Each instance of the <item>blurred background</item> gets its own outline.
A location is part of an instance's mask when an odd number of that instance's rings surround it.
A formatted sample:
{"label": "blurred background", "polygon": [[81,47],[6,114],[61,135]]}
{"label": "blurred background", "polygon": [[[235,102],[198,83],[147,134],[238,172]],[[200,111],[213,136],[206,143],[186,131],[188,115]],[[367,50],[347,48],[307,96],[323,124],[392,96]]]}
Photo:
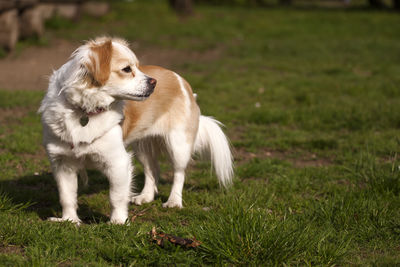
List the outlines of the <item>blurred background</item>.
{"label": "blurred background", "polygon": [[[77,22],[84,15],[89,15],[95,17],[102,17],[109,13],[111,9],[109,5],[113,2],[133,2],[133,0],[119,1],[73,0],[0,0],[0,45],[3,49],[12,50],[15,46],[17,40],[35,36],[43,36],[45,29],[45,21],[56,16],[72,20]],[[254,8],[275,8],[280,6],[284,6],[302,8],[350,9],[361,8],[395,10],[400,12],[400,0],[167,0],[169,7],[173,10],[180,16],[184,17],[193,16],[197,5],[207,5],[230,6]]]}

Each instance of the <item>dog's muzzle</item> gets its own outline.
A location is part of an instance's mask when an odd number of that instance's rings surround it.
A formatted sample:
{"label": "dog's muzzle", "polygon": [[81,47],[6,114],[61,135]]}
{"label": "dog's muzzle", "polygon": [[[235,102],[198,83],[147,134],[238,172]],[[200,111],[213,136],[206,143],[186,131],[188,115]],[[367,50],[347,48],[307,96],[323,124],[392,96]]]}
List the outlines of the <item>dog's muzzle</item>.
{"label": "dog's muzzle", "polygon": [[146,91],[141,94],[128,94],[120,95],[116,95],[114,96],[121,99],[137,101],[142,101],[146,99],[153,93],[157,83],[156,79],[149,77],[147,77],[145,83],[146,81]]}

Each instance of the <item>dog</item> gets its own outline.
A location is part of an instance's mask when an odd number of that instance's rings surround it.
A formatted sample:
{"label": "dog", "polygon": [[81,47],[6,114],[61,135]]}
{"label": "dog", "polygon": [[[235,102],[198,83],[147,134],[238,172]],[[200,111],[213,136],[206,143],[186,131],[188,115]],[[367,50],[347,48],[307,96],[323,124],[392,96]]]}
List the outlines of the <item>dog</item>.
{"label": "dog", "polygon": [[[110,183],[111,223],[124,224],[128,217],[128,203],[132,202],[139,205],[153,201],[157,192],[157,183],[159,176],[158,157],[164,150],[168,154],[173,165],[174,176],[172,188],[168,199],[162,206],[170,208],[182,208],[182,193],[185,176],[185,170],[194,153],[210,157],[220,183],[225,187],[232,183],[233,171],[233,161],[228,139],[221,129],[221,123],[210,117],[202,116],[191,88],[187,81],[174,72],[158,66],[141,66],[136,56],[130,49],[127,42],[117,38],[101,37],[87,42],[74,51],[68,61],[51,75],[47,92],[39,108],[43,129],[43,141],[57,185],[62,212],[62,218],[48,218],[52,221],[70,221],[78,224],[81,222],[77,214],[77,199],[78,175],[87,180],[86,168],[95,168],[104,173]],[[143,164],[145,177],[144,187],[140,194],[134,196],[131,191],[133,170],[130,148],[138,159]]]}

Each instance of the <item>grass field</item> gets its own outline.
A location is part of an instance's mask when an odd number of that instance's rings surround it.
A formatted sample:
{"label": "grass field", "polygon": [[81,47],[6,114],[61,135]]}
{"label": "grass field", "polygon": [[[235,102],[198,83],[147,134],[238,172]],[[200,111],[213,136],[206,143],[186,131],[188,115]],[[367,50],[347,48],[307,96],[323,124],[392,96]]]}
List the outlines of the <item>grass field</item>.
{"label": "grass field", "polygon": [[[138,51],[151,51],[170,55],[168,65],[188,79],[198,96],[202,114],[211,115],[224,122],[235,152],[236,176],[234,186],[228,191],[220,189],[208,163],[196,162],[188,172],[184,193],[184,209],[163,209],[160,204],[167,199],[171,184],[171,172],[167,164],[162,165],[163,172],[158,197],[153,203],[142,206],[130,206],[130,214],[136,218],[129,226],[107,225],[109,210],[107,179],[96,172],[90,172],[89,188],[80,190],[78,213],[85,222],[80,228],[68,223],[46,222],[47,217],[61,214],[57,192],[41,142],[40,117],[36,114],[43,92],[0,89],[0,265],[21,266],[40,266],[179,265],[362,265],[391,266],[400,265],[400,163],[398,154],[400,147],[400,49],[400,19],[399,14],[364,10],[290,9],[255,9],[201,6],[196,8],[196,16],[183,21],[174,16],[165,4],[155,1],[114,2],[112,12],[100,21],[85,17],[78,25],[55,19],[47,23],[52,29],[46,38],[86,39],[101,34],[117,35],[129,39]],[[162,248],[151,242],[148,233],[153,226],[164,232],[184,237],[195,237],[203,244],[195,250],[168,245]],[[135,172],[138,192],[143,182],[143,174],[139,164]],[[134,216],[144,210],[142,216]]]}

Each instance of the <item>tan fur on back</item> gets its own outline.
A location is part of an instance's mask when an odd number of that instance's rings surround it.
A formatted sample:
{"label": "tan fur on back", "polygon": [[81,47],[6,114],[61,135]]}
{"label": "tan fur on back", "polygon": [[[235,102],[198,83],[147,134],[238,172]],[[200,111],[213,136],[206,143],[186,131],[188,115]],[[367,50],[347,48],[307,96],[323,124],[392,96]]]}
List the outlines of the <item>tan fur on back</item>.
{"label": "tan fur on back", "polygon": [[[146,100],[141,102],[133,101],[127,101],[124,112],[125,118],[123,125],[123,131],[124,139],[143,133],[156,123],[166,130],[171,128],[181,122],[185,122],[186,126],[186,130],[195,133],[197,130],[199,110],[194,98],[192,90],[189,84],[184,79],[184,89],[187,91],[191,107],[189,114],[190,118],[184,117],[189,112],[184,110],[185,108],[183,104],[185,96],[182,92],[178,79],[172,71],[156,66],[140,66],[139,69],[147,75],[158,80],[153,94]],[[187,122],[187,120],[192,120],[193,124]]]}

